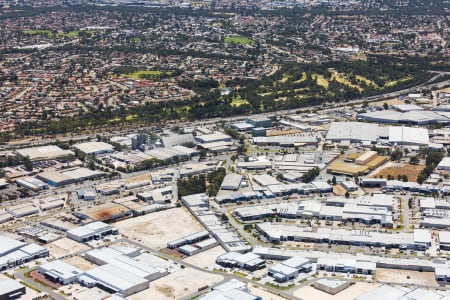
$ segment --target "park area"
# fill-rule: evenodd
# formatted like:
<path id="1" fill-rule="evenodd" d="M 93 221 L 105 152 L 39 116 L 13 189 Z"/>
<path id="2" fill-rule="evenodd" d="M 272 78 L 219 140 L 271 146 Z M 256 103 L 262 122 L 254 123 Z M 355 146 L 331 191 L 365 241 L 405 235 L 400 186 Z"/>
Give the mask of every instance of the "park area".
<path id="1" fill-rule="evenodd" d="M 241 45 L 252 44 L 254 41 L 250 38 L 242 36 L 232 36 L 228 37 L 225 37 L 224 40 L 225 43 L 239 44 Z"/>

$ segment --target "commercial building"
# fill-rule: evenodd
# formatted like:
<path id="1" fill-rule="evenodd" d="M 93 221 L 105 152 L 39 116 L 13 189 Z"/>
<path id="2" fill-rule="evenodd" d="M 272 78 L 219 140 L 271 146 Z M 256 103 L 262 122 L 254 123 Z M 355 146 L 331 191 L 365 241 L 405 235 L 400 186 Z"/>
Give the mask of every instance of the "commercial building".
<path id="1" fill-rule="evenodd" d="M 331 228 L 318 228 L 316 232 L 313 232 L 310 227 L 302 227 L 265 222 L 266 223 L 256 224 L 256 229 L 266 237 L 271 243 L 279 243 L 285 241 L 292 241 L 337 244 L 343 245 L 366 246 L 393 248 L 399 248 L 418 249 L 422 250 L 427 248 L 428 243 L 422 231 L 415 230 L 413 234 L 407 233 L 398 233 L 394 234 L 379 232 L 373 232 L 361 230 L 329 229 Z"/>
<path id="2" fill-rule="evenodd" d="M 48 279 L 56 283 L 60 283 L 64 285 L 70 284 L 74 282 L 78 281 L 78 277 L 84 273 L 83 271 L 63 261 L 59 260 L 56 260 L 39 266 L 38 272 L 43 275 Z"/>
<path id="3" fill-rule="evenodd" d="M 86 155 L 93 155 L 95 156 L 103 154 L 110 153 L 114 152 L 114 148 L 115 147 L 110 144 L 103 142 L 85 142 L 87 143 L 76 144 L 73 146 L 75 149 L 80 151 Z"/>
<path id="4" fill-rule="evenodd" d="M 230 124 L 230 128 L 240 131 L 248 131 L 255 127 L 254 125 L 244 122 L 236 122 L 238 123 L 234 123 Z"/>
<path id="5" fill-rule="evenodd" d="M 275 281 L 279 282 L 283 282 L 295 279 L 301 271 L 306 273 L 312 271 L 312 265 L 310 260 L 306 258 L 297 256 L 288 259 L 284 261 L 269 268 L 268 273 L 269 276 L 274 278 Z"/>
<path id="6" fill-rule="evenodd" d="M 255 118 L 251 117 L 253 118 L 248 118 L 246 119 L 246 123 L 253 125 L 255 127 L 257 127 L 268 128 L 272 126 L 272 119 L 265 117 Z"/>
<path id="7" fill-rule="evenodd" d="M 235 252 L 229 252 L 219 256 L 216 260 L 216 263 L 224 267 L 233 268 L 237 267 L 251 272 L 265 267 L 265 261 L 255 254 L 250 252 L 243 254 Z"/>
<path id="8" fill-rule="evenodd" d="M 152 203 L 156 203 L 160 204 L 169 203 L 171 202 L 173 197 L 172 190 L 172 186 L 165 186 L 167 187 L 146 191 L 140 192 L 136 194 L 137 199 Z"/>
<path id="9" fill-rule="evenodd" d="M 196 194 L 185 196 L 182 197 L 181 200 L 184 205 L 189 208 L 198 207 L 202 207 L 209 208 L 209 197 L 204 193 L 199 193 L 201 194 Z"/>
<path id="10" fill-rule="evenodd" d="M 267 206 L 253 206 L 251 207 L 242 207 L 236 208 L 233 210 L 233 214 L 242 221 L 248 221 L 259 220 L 275 216 L 276 212 Z"/>
<path id="11" fill-rule="evenodd" d="M 118 230 L 105 223 L 97 221 L 67 231 L 66 233 L 68 238 L 72 239 L 78 242 L 87 242 L 94 239 L 102 239 L 104 236 L 112 234 L 118 234 Z"/>
<path id="12" fill-rule="evenodd" d="M 330 272 L 352 273 L 370 275 L 376 275 L 376 263 L 368 261 L 360 261 L 352 259 L 337 259 L 319 258 L 317 261 L 317 270 L 324 270 Z"/>

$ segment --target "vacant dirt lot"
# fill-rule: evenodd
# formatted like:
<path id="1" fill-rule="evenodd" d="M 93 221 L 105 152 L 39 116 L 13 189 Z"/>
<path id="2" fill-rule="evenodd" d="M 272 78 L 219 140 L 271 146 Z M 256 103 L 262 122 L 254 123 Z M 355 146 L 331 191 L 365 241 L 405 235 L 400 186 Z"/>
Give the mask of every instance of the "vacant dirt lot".
<path id="1" fill-rule="evenodd" d="M 190 263 L 202 268 L 206 268 L 214 265 L 217 257 L 225 253 L 225 251 L 221 246 L 217 246 L 213 248 L 190 257 L 185 258 L 184 261 L 188 263 Z"/>
<path id="2" fill-rule="evenodd" d="M 68 238 L 63 238 L 48 244 L 44 245 L 44 247 L 48 249 L 51 256 L 55 258 L 59 258 L 63 256 L 74 254 L 80 251 L 91 249 L 87 245 L 76 242 Z"/>
<path id="3" fill-rule="evenodd" d="M 114 226 L 119 230 L 121 234 L 131 239 L 139 240 L 146 246 L 158 250 L 166 247 L 168 242 L 196 232 L 202 230 L 203 228 L 185 208 L 180 207 L 153 213 L 146 215 L 121 221 L 114 223 Z"/>
<path id="4" fill-rule="evenodd" d="M 321 291 L 311 286 L 303 287 L 294 291 L 294 295 L 303 299 L 309 299 L 332 300 L 342 300 L 353 299 L 374 289 L 381 285 L 376 283 L 357 282 L 353 285 L 342 291 L 334 296 L 327 293 Z"/>
<path id="5" fill-rule="evenodd" d="M 207 285 L 211 286 L 223 280 L 223 276 L 201 272 L 190 268 L 186 268 L 154 281 L 150 282 L 150 288 L 141 292 L 128 297 L 131 300 L 139 300 L 156 299 L 160 300 L 169 299 L 179 299 L 184 298 L 198 291 L 198 289 Z"/>
<path id="6" fill-rule="evenodd" d="M 96 265 L 90 262 L 79 256 L 75 256 L 64 260 L 66 262 L 84 271 L 87 271 L 92 269 L 96 267 Z"/>
<path id="7" fill-rule="evenodd" d="M 377 268 L 376 273 L 376 279 L 382 282 L 390 282 L 410 284 L 417 284 L 430 286 L 436 287 L 438 285 L 435 279 L 433 272 L 423 272 L 403 270 L 393 269 Z"/>
<path id="8" fill-rule="evenodd" d="M 382 178 L 387 178 L 391 174 L 396 180 L 398 175 L 406 175 L 409 181 L 415 182 L 420 172 L 426 166 L 422 165 L 414 165 L 399 163 L 388 163 L 382 168 L 378 170 L 375 174 L 371 174 L 371 178 L 378 178 L 382 175 Z"/>

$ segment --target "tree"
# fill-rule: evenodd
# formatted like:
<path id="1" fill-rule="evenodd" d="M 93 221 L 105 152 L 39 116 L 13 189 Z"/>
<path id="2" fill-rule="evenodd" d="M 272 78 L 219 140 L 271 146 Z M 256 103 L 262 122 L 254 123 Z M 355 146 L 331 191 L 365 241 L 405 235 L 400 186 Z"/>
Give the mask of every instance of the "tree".
<path id="1" fill-rule="evenodd" d="M 31 161 L 29 156 L 26 156 L 24 159 L 24 166 L 26 170 L 27 171 L 31 171 L 33 170 L 33 166 L 32 161 Z"/>
<path id="2" fill-rule="evenodd" d="M 345 194 L 345 198 L 349 198 L 350 196 L 349 192 L 347 191 Z"/>
<path id="3" fill-rule="evenodd" d="M 403 157 L 403 153 L 399 148 L 395 148 L 395 150 L 391 152 L 391 160 L 399 160 Z"/>
<path id="4" fill-rule="evenodd" d="M 335 176 L 333 176 L 331 181 L 332 185 L 336 185 L 337 181 Z"/>
<path id="5" fill-rule="evenodd" d="M 414 165 L 418 165 L 420 161 L 420 160 L 417 155 L 410 157 L 410 159 L 409 164 Z"/>
<path id="6" fill-rule="evenodd" d="M 314 167 L 314 168 L 310 170 L 302 176 L 302 181 L 306 183 L 308 183 L 314 180 L 320 173 L 320 169 L 318 167 Z"/>
<path id="7" fill-rule="evenodd" d="M 389 105 L 385 102 L 383 105 L 384 110 L 388 110 L 389 109 Z"/>

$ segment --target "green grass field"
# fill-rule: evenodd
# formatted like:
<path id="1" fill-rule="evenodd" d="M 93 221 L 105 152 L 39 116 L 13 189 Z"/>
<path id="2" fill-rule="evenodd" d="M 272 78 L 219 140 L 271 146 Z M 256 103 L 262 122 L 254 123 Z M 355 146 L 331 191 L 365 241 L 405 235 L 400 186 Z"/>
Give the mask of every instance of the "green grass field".
<path id="1" fill-rule="evenodd" d="M 250 38 L 242 36 L 234 36 L 232 37 L 225 37 L 224 40 L 225 43 L 231 43 L 244 45 L 248 44 L 252 44 L 254 41 Z"/>
<path id="2" fill-rule="evenodd" d="M 140 79 L 145 75 L 158 77 L 164 73 L 164 71 L 154 70 L 140 70 L 135 72 L 127 74 L 122 74 L 122 76 L 123 76 L 135 79 Z M 169 76 L 171 76 L 172 72 L 169 71 L 165 73 Z"/>
<path id="3" fill-rule="evenodd" d="M 62 32 L 53 33 L 53 31 L 49 30 L 43 30 L 33 29 L 29 29 L 31 30 L 26 30 L 23 32 L 24 34 L 33 35 L 45 35 L 51 37 L 55 37 L 53 36 L 60 37 L 71 37 L 71 38 L 79 36 L 80 31 L 78 30 L 70 31 L 66 33 Z M 92 30 L 85 30 L 87 31 L 82 31 L 92 35 L 95 32 Z"/>
<path id="4" fill-rule="evenodd" d="M 317 84 L 325 88 L 326 89 L 328 89 L 328 81 L 323 75 L 319 74 L 313 74 L 312 77 L 312 79 L 316 80 Z"/>
<path id="5" fill-rule="evenodd" d="M 237 95 L 236 97 L 232 99 L 231 105 L 234 107 L 239 107 L 241 105 L 245 104 L 249 104 L 249 103 L 246 99 L 242 99 L 240 95 Z"/>

